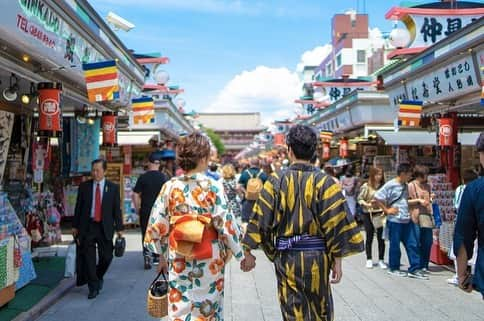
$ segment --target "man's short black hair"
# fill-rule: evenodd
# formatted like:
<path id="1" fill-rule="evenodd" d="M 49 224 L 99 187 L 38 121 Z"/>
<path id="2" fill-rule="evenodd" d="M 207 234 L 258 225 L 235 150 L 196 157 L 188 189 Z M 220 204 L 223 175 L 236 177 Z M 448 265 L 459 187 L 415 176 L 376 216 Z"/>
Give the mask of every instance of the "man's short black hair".
<path id="1" fill-rule="evenodd" d="M 92 167 L 96 164 L 98 163 L 102 163 L 103 170 L 106 171 L 107 169 L 107 161 L 104 159 L 96 159 L 92 161 L 91 165 Z"/>
<path id="2" fill-rule="evenodd" d="M 397 169 L 397 174 L 398 176 L 404 173 L 411 173 L 412 171 L 412 170 L 410 165 L 406 163 L 402 163 L 401 165 L 400 163 Z"/>
<path id="3" fill-rule="evenodd" d="M 297 159 L 309 161 L 312 159 L 316 151 L 317 144 L 318 138 L 314 129 L 308 126 L 302 125 L 294 125 L 289 131 L 286 137 L 286 143 L 289 148 L 293 151 L 294 155 Z"/>

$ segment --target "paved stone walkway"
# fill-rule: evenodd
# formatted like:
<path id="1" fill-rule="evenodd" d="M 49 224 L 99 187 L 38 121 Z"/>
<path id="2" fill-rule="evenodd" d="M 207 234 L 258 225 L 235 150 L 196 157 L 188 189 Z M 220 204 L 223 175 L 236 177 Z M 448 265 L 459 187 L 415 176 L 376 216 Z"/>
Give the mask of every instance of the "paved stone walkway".
<path id="1" fill-rule="evenodd" d="M 376 267 L 371 270 L 364 268 L 365 256 L 359 255 L 344 260 L 344 277 L 342 283 L 334 287 L 336 321 L 484 321 L 484 302 L 477 293 L 466 294 L 454 287 L 447 285 L 445 280 L 453 275 L 446 270 L 435 266 L 431 268 L 433 272 L 429 281 L 393 277 Z M 94 300 L 87 300 L 87 288 L 75 288 L 43 315 L 39 320 L 44 321 L 111 321 L 135 321 L 154 320 L 145 313 L 146 288 L 154 276 L 154 271 L 143 271 L 139 244 L 139 235 L 135 233 L 127 234 L 128 244 L 126 255 L 122 258 L 115 258 L 106 278 L 105 288 L 99 297 Z M 239 270 L 237 262 L 233 261 L 227 268 L 225 315 L 225 321 L 281 321 L 273 266 L 258 252 L 257 268 L 254 272 L 244 273 Z"/>

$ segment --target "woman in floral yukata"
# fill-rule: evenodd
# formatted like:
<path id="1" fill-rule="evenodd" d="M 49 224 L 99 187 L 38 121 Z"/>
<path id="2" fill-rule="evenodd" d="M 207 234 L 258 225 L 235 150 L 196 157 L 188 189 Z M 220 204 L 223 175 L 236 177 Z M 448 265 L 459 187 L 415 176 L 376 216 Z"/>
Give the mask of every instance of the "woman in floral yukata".
<path id="1" fill-rule="evenodd" d="M 168 303 L 168 320 L 173 321 L 223 321 L 224 269 L 225 263 L 232 254 L 237 260 L 243 260 L 243 254 L 239 241 L 240 230 L 228 208 L 222 184 L 211 179 L 204 174 L 208 165 L 210 153 L 210 145 L 208 139 L 199 133 L 194 133 L 181 139 L 177 152 L 177 162 L 186 174 L 173 178 L 164 185 L 153 207 L 145 239 L 145 243 L 149 250 L 160 255 L 159 271 L 168 273 L 169 288 Z"/>

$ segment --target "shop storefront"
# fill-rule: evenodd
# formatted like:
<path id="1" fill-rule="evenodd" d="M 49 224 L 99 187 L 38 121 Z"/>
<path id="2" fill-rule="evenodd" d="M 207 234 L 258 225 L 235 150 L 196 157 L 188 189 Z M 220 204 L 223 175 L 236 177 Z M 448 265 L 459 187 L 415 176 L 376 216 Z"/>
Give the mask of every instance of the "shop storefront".
<path id="1" fill-rule="evenodd" d="M 57 243 L 61 238 L 60 225 L 61 219 L 73 213 L 72 202 L 76 193 L 69 193 L 71 187 L 79 183 L 90 170 L 90 162 L 100 154 L 99 146 L 100 118 L 102 112 L 117 111 L 130 105 L 131 98 L 141 93 L 144 77 L 143 70 L 131 54 L 86 1 L 29 1 L 20 0 L 16 1 L 3 1 L 0 5 L 0 81 L 0 288 L 1 306 L 15 296 L 15 290 L 22 287 L 35 277 L 31 257 L 31 250 Z M 93 102 L 88 99 L 83 64 L 104 61 L 115 61 L 117 76 L 117 94 L 108 102 L 100 100 Z"/>
<path id="2" fill-rule="evenodd" d="M 448 37 L 423 50 L 419 54 L 393 65 L 382 73 L 385 89 L 390 99 L 390 108 L 393 112 L 396 127 L 400 127 L 398 133 L 378 133 L 388 145 L 396 146 L 396 162 L 422 163 L 438 169 L 439 174 L 431 178 L 432 187 L 437 196 L 435 202 L 439 204 L 443 220 L 443 224 L 440 230 L 440 247 L 446 252 L 451 245 L 452 233 L 455 214 L 451 204 L 454 189 L 460 184 L 460 175 L 463 170 L 480 168 L 474 145 L 478 134 L 484 130 L 484 116 L 481 103 L 481 98 L 483 74 L 482 67 L 484 60 L 484 44 L 482 36 L 484 32 L 484 18 L 473 18 L 468 25 L 448 35 Z M 402 105 L 410 103 L 422 106 L 414 126 L 398 126 L 397 121 L 402 111 Z M 434 11 L 427 14 L 440 15 Z"/>

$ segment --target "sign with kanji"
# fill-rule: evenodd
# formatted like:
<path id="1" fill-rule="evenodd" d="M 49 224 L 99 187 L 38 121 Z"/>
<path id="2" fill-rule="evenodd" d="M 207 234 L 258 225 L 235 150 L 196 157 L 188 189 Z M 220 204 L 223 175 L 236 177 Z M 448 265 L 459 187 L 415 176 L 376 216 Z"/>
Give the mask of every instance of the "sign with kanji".
<path id="1" fill-rule="evenodd" d="M 412 36 L 412 41 L 408 48 L 423 47 L 428 47 L 443 39 L 473 22 L 478 20 L 482 15 L 451 16 L 431 15 L 422 15 L 410 14 L 404 21 Z"/>
<path id="2" fill-rule="evenodd" d="M 334 103 L 340 99 L 345 97 L 355 90 L 370 90 L 373 88 L 369 86 L 354 87 L 356 86 L 345 86 L 340 83 L 335 83 L 336 86 L 327 87 L 323 87 L 322 90 L 323 95 L 328 96 L 330 101 L 330 103 Z"/>
<path id="3" fill-rule="evenodd" d="M 430 72 L 421 78 L 418 78 L 407 83 L 407 88 L 409 99 L 413 100 L 434 101 L 441 101 L 446 100 L 474 91 L 480 87 L 477 81 L 473 60 L 471 56 L 467 56 L 454 62 Z"/>

